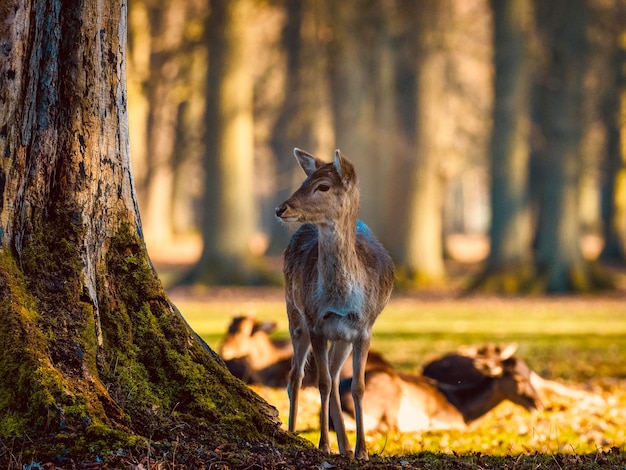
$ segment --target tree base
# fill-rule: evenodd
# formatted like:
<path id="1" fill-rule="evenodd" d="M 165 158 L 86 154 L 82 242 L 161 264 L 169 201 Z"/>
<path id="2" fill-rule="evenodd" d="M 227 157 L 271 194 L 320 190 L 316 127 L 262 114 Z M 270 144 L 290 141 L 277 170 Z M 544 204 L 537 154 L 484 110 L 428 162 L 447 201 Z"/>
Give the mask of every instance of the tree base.
<path id="1" fill-rule="evenodd" d="M 472 281 L 467 290 L 468 293 L 479 293 L 505 295 L 534 295 L 568 293 L 588 293 L 601 292 L 615 289 L 615 282 L 609 271 L 598 263 L 584 261 L 579 265 L 562 269 L 559 273 L 547 269 L 538 272 L 535 268 L 527 264 L 505 269 L 489 269 Z"/>
<path id="2" fill-rule="evenodd" d="M 536 275 L 533 267 L 528 264 L 521 264 L 507 268 L 493 269 L 488 269 L 473 280 L 467 288 L 467 293 L 476 293 L 506 295 L 523 295 L 540 294 L 541 292 L 536 283 Z"/>

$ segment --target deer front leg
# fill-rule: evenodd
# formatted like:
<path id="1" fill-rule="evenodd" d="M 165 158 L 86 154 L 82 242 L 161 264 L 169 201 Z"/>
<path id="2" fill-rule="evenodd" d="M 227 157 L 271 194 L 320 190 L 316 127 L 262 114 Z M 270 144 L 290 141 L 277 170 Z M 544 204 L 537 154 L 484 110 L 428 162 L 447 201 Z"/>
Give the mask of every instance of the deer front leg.
<path id="1" fill-rule="evenodd" d="M 287 390 L 290 402 L 288 428 L 290 432 L 296 432 L 296 426 L 299 398 L 299 394 L 305 372 L 305 368 L 310 345 L 310 339 L 304 328 L 295 328 L 290 331 L 294 351 Z"/>
<path id="2" fill-rule="evenodd" d="M 363 407 L 363 398 L 365 387 L 365 368 L 370 342 L 369 336 L 355 342 L 353 352 L 353 375 L 351 388 L 355 409 L 356 431 L 356 438 L 355 455 L 358 460 L 369 460 L 365 439 Z"/>
<path id="3" fill-rule="evenodd" d="M 346 431 L 340 402 L 339 385 L 340 372 L 351 351 L 352 347 L 350 343 L 342 341 L 336 341 L 331 344 L 329 363 L 332 384 L 330 400 L 330 415 L 337 438 L 340 453 L 353 458 L 354 454 L 349 443 Z"/>
<path id="4" fill-rule="evenodd" d="M 328 359 L 327 341 L 322 335 L 311 335 L 311 344 L 316 366 L 318 373 L 318 384 L 320 395 L 321 406 L 320 413 L 320 434 L 319 449 L 330 454 L 329 421 L 329 406 L 331 390 L 331 380 Z"/>

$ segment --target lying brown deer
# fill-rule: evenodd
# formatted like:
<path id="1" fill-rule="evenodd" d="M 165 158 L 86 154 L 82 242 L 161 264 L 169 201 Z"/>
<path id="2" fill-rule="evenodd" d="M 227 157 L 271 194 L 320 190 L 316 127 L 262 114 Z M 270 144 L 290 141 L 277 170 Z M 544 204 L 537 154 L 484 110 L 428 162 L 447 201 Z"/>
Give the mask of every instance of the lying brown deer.
<path id="1" fill-rule="evenodd" d="M 293 355 L 293 349 L 291 341 L 271 338 L 270 335 L 277 329 L 277 324 L 272 321 L 259 321 L 252 315 L 234 316 L 220 347 L 219 353 L 232 374 L 251 385 L 264 385 L 269 387 L 282 388 L 287 386 Z M 305 370 L 302 387 L 317 386 L 317 374 L 314 361 L 309 357 Z M 368 357 L 366 368 L 377 368 L 390 365 L 380 354 L 370 350 Z M 352 361 L 348 360 L 344 365 L 340 374 L 341 379 L 352 377 Z"/>
<path id="2" fill-rule="evenodd" d="M 424 375 L 419 376 L 399 373 L 390 368 L 381 368 L 367 372 L 364 398 L 365 426 L 367 430 L 393 429 L 403 432 L 443 429 L 465 429 L 468 424 L 482 416 L 501 402 L 507 399 L 531 411 L 541 406 L 541 401 L 531 382 L 531 371 L 522 360 L 513 356 L 517 346 L 509 345 L 503 348 L 495 348 L 487 354 L 475 349 L 473 356 L 468 349 L 465 355 L 455 355 L 452 360 L 447 356 L 424 368 Z M 342 382 L 340 389 L 344 413 L 351 417 L 355 415 L 346 382 Z M 429 372 L 439 377 L 439 381 L 425 375 Z"/>
<path id="3" fill-rule="evenodd" d="M 451 353 L 431 362 L 424 367 L 422 374 L 444 384 L 474 383 L 480 380 L 480 373 L 474 366 L 475 357 L 480 365 L 480 358 L 486 358 L 501 355 L 505 349 L 514 349 L 515 345 L 510 344 L 500 345 L 489 344 L 481 346 L 463 346 L 455 353 Z M 571 387 L 552 380 L 544 379 L 531 369 L 529 381 L 544 402 L 560 398 L 566 398 L 590 404 L 600 404 L 604 403 L 603 397 L 590 391 Z"/>
<path id="4" fill-rule="evenodd" d="M 277 323 L 269 321 L 258 321 L 254 316 L 239 316 L 234 318 L 228 328 L 227 333 L 220 347 L 219 353 L 232 374 L 249 384 L 264 385 L 270 387 L 283 388 L 287 386 L 288 378 L 293 355 L 293 348 L 290 340 L 283 340 L 270 338 L 270 334 L 275 331 Z M 311 386 L 317 383 L 315 370 L 308 366 L 304 386 Z"/>

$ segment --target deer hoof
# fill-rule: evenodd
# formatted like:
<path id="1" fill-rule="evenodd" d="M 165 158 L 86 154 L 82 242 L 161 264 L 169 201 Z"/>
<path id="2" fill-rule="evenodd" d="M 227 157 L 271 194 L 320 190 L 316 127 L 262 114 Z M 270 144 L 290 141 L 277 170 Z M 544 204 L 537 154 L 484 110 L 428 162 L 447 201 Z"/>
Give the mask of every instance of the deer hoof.
<path id="1" fill-rule="evenodd" d="M 368 461 L 369 459 L 368 453 L 366 449 L 357 449 L 356 454 L 356 459 L 362 461 Z"/>

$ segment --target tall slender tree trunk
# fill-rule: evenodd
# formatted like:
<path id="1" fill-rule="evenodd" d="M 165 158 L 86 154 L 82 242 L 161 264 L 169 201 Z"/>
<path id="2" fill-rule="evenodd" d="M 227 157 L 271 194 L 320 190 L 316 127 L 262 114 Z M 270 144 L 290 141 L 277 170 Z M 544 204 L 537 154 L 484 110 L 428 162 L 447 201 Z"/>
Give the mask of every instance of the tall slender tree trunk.
<path id="1" fill-rule="evenodd" d="M 301 182 L 301 170 L 293 165 L 293 148 L 297 147 L 316 155 L 331 155 L 335 142 L 330 101 L 330 89 L 328 77 L 328 39 L 325 33 L 328 27 L 328 15 L 326 2 L 314 0 L 288 0 L 286 4 L 287 16 L 282 35 L 282 43 L 286 56 L 286 72 L 282 109 L 273 130 L 271 143 L 275 156 L 277 180 L 275 200 L 276 206 L 289 197 Z M 275 222 L 272 226 L 270 244 L 268 251 L 272 253 L 282 253 L 287 245 L 291 234 L 285 226 Z"/>
<path id="2" fill-rule="evenodd" d="M 384 225 L 384 221 L 377 210 L 377 199 L 385 198 L 376 183 L 385 157 L 379 154 L 374 144 L 377 131 L 375 124 L 376 111 L 375 84 L 378 79 L 379 69 L 375 67 L 378 38 L 381 28 L 380 19 L 382 15 L 379 2 L 354 1 L 350 2 L 336 2 L 332 0 L 328 2 L 330 13 L 330 23 L 333 38 L 330 50 L 330 63 L 328 79 L 331 85 L 336 141 L 336 146 L 353 161 L 359 170 L 359 179 L 362 192 L 360 215 L 375 232 L 379 233 Z"/>
<path id="3" fill-rule="evenodd" d="M 209 5 L 199 6 L 199 0 L 187 2 L 183 5 L 169 0 L 150 2 L 135 0 L 129 4 L 132 35 L 129 42 L 129 84 L 131 107 L 133 162 L 135 166 L 139 205 L 141 210 L 145 235 L 149 246 L 159 248 L 162 244 L 170 242 L 175 232 L 189 228 L 194 217 L 190 215 L 194 184 L 181 185 L 179 181 L 192 179 L 186 170 L 189 165 L 199 166 L 198 133 L 203 119 L 189 119 L 188 114 L 197 114 L 198 102 L 203 107 L 203 93 L 197 91 L 206 80 L 194 78 L 195 62 L 200 62 L 198 51 L 201 42 L 196 31 L 203 23 Z M 206 69 L 204 56 L 202 63 Z M 184 204 L 180 204 L 180 199 L 184 199 Z"/>
<path id="4" fill-rule="evenodd" d="M 585 0 L 560 0 L 538 5 L 544 28 L 548 59 L 548 71 L 540 88 L 541 118 L 542 129 L 545 142 L 545 152 L 541 155 L 542 191 L 537 239 L 536 264 L 543 288 L 549 292 L 586 291 L 596 287 L 596 277 L 583 257 L 580 244 L 581 231 L 579 212 L 579 200 L 582 159 L 580 146 L 581 138 L 582 108 L 586 42 Z"/>
<path id="5" fill-rule="evenodd" d="M 618 263 L 626 263 L 626 45 L 623 41 L 619 41 L 617 33 L 612 56 L 615 73 L 611 91 L 608 95 L 604 108 L 607 125 L 607 147 L 605 169 L 605 183 L 602 189 L 602 215 L 605 243 L 600 256 L 603 261 Z"/>
<path id="6" fill-rule="evenodd" d="M 0 56 L 0 72 L 4 79 L 0 92 L 0 333 L 0 438 L 22 439 L 19 449 L 29 450 L 28 461 L 41 461 L 64 451 L 68 457 L 94 452 L 141 446 L 148 440 L 168 445 L 192 436 L 214 446 L 237 439 L 252 442 L 286 442 L 287 436 L 280 431 L 275 411 L 229 374 L 207 345 L 190 329 L 165 294 L 149 260 L 142 237 L 129 157 L 125 75 L 126 3 L 119 1 L 74 3 L 50 0 L 42 2 L 17 1 L 12 8 L 0 8 L 0 22 L 3 26 L 3 52 Z"/>
<path id="7" fill-rule="evenodd" d="M 175 2 L 163 2 L 148 9 L 150 24 L 151 47 L 149 66 L 150 73 L 146 93 L 149 105 L 146 124 L 146 149 L 147 177 L 145 181 L 145 199 L 141 201 L 145 235 L 148 243 L 152 242 L 156 245 L 169 241 L 174 233 L 173 217 L 174 155 L 179 100 L 175 96 L 177 83 L 180 79 L 185 27 L 185 8 Z"/>
<path id="8" fill-rule="evenodd" d="M 491 160 L 491 207 L 492 213 L 490 231 L 491 249 L 484 272 L 477 281 L 476 288 L 514 293 L 524 289 L 532 277 L 530 218 L 528 199 L 528 187 L 530 147 L 530 108 L 531 72 L 530 42 L 534 27 L 532 0 L 492 0 L 491 5 L 494 17 L 495 81 L 495 100 L 490 154 Z"/>
<path id="9" fill-rule="evenodd" d="M 252 242 L 259 229 L 258 211 L 254 193 L 255 179 L 253 119 L 253 83 L 251 53 L 251 43 L 248 24 L 253 19 L 254 5 L 253 0 L 212 0 L 208 25 L 209 36 L 209 61 L 206 118 L 205 188 L 203 234 L 203 250 L 200 260 L 183 282 L 197 282 L 213 284 L 240 284 L 257 283 L 261 281 L 252 249 Z"/>
<path id="10" fill-rule="evenodd" d="M 402 248 L 398 270 L 402 277 L 401 281 L 410 284 L 425 284 L 442 281 L 445 275 L 442 234 L 443 178 L 441 172 L 440 163 L 444 150 L 446 118 L 445 94 L 446 58 L 446 19 L 451 7 L 448 1 L 430 0 L 424 2 L 418 13 L 418 38 L 417 43 L 418 55 L 416 77 L 416 142 L 410 187 L 406 196 L 407 216 L 407 226 L 403 235 Z"/>

